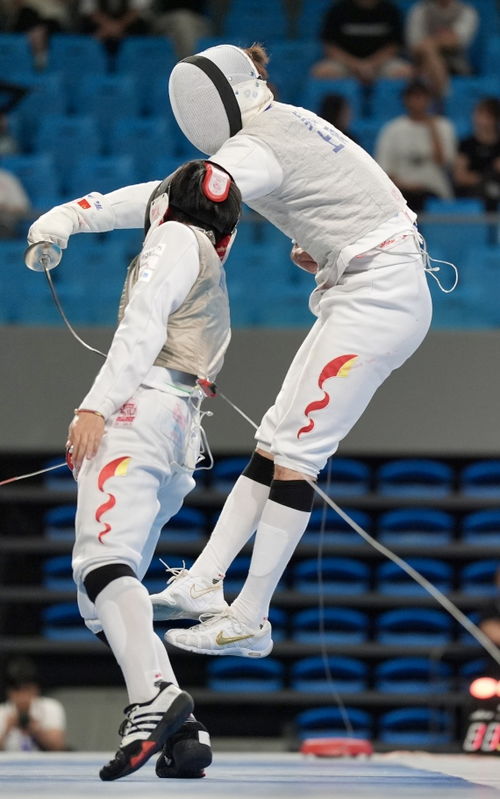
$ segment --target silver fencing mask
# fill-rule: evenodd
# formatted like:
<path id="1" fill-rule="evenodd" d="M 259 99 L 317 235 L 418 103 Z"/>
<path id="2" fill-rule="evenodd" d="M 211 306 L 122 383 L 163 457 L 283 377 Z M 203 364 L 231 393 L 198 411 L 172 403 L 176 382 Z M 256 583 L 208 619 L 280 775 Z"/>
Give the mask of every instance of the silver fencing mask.
<path id="1" fill-rule="evenodd" d="M 171 106 L 176 120 L 187 139 L 204 154 L 213 155 L 225 141 L 241 130 L 250 119 L 269 105 L 274 97 L 250 58 L 242 49 L 232 45 L 219 45 L 187 58 L 176 64 L 169 78 L 169 94 Z"/>

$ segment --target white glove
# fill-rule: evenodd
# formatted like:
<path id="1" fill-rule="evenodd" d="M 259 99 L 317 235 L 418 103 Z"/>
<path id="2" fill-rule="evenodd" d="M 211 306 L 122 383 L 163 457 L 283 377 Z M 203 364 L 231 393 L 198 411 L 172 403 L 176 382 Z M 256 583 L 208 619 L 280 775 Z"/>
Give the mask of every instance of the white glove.
<path id="1" fill-rule="evenodd" d="M 75 208 L 70 205 L 61 205 L 53 208 L 49 211 L 39 217 L 31 226 L 28 232 L 28 241 L 30 245 L 42 241 L 48 241 L 57 244 L 64 250 L 67 246 L 69 237 L 80 230 L 80 222 L 78 214 Z"/>

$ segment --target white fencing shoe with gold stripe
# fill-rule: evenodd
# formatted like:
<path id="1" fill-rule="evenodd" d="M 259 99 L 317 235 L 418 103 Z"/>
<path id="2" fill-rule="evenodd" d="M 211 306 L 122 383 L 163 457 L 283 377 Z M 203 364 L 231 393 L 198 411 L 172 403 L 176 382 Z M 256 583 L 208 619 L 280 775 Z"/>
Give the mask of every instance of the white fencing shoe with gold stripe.
<path id="1" fill-rule="evenodd" d="M 271 634 L 271 624 L 266 619 L 258 629 L 252 629 L 240 621 L 229 609 L 220 613 L 202 619 L 200 623 L 188 629 L 172 629 L 167 631 L 164 638 L 167 642 L 185 650 L 208 655 L 228 655 L 257 658 L 266 657 L 271 652 L 273 645 Z"/>

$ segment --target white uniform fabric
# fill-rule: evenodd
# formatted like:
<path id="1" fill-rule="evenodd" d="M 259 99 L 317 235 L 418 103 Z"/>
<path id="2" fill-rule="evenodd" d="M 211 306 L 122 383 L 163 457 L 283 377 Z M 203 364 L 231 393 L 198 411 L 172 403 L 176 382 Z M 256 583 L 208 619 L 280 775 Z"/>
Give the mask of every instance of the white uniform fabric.
<path id="1" fill-rule="evenodd" d="M 274 454 L 276 464 L 315 477 L 362 414 L 377 389 L 395 368 L 399 367 L 418 347 L 427 333 L 432 315 L 430 294 L 418 245 L 413 236 L 409 234 L 399 237 L 391 244 L 353 259 L 337 285 L 322 294 L 319 304 L 318 319 L 293 360 L 275 403 L 265 415 L 255 436 L 259 447 Z"/>
<path id="2" fill-rule="evenodd" d="M 66 727 L 65 711 L 61 703 L 55 699 L 47 697 L 37 697 L 30 703 L 30 718 L 38 724 L 44 731 L 64 731 Z M 18 728 L 14 728 L 7 734 L 3 747 L 5 751 L 38 751 L 39 748 L 28 733 Z M 17 710 L 11 702 L 0 703 L 0 739 L 4 736 L 8 719 Z"/>
<path id="3" fill-rule="evenodd" d="M 73 553 L 73 572 L 78 591 L 78 605 L 88 627 L 95 633 L 101 629 L 96 610 L 86 595 L 83 581 L 89 572 L 105 564 L 127 563 L 141 581 L 149 565 L 162 527 L 179 510 L 186 495 L 195 485 L 192 474 L 200 448 L 199 410 L 200 393 L 191 386 L 175 384 L 169 370 L 152 365 L 165 341 L 168 318 L 185 300 L 198 277 L 199 253 L 196 236 L 190 228 L 175 222 L 168 222 L 153 230 L 147 238 L 142 252 L 157 252 L 157 258 L 148 257 L 137 281 L 130 291 L 130 299 L 116 333 L 105 363 L 81 406 L 102 412 L 106 418 L 105 433 L 96 456 L 84 462 L 78 476 L 78 502 L 76 518 L 76 538 Z"/>

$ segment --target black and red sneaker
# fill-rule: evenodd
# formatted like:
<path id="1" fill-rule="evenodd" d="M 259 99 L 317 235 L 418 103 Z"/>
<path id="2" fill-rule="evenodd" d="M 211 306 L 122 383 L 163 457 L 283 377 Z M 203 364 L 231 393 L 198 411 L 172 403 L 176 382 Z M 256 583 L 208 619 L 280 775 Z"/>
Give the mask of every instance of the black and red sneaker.
<path id="1" fill-rule="evenodd" d="M 156 753 L 162 749 L 166 741 L 177 731 L 192 712 L 194 704 L 190 695 L 171 683 L 161 682 L 156 696 L 148 702 L 131 705 L 125 708 L 126 718 L 120 727 L 119 733 L 122 737 L 121 744 L 113 759 L 99 771 L 100 780 L 111 781 L 128 775 L 139 769 Z"/>
<path id="2" fill-rule="evenodd" d="M 205 769 L 212 763 L 212 752 L 209 733 L 202 723 L 194 719 L 186 721 L 166 742 L 161 754 L 156 763 L 156 775 L 161 778 L 201 778 L 205 776 Z"/>

